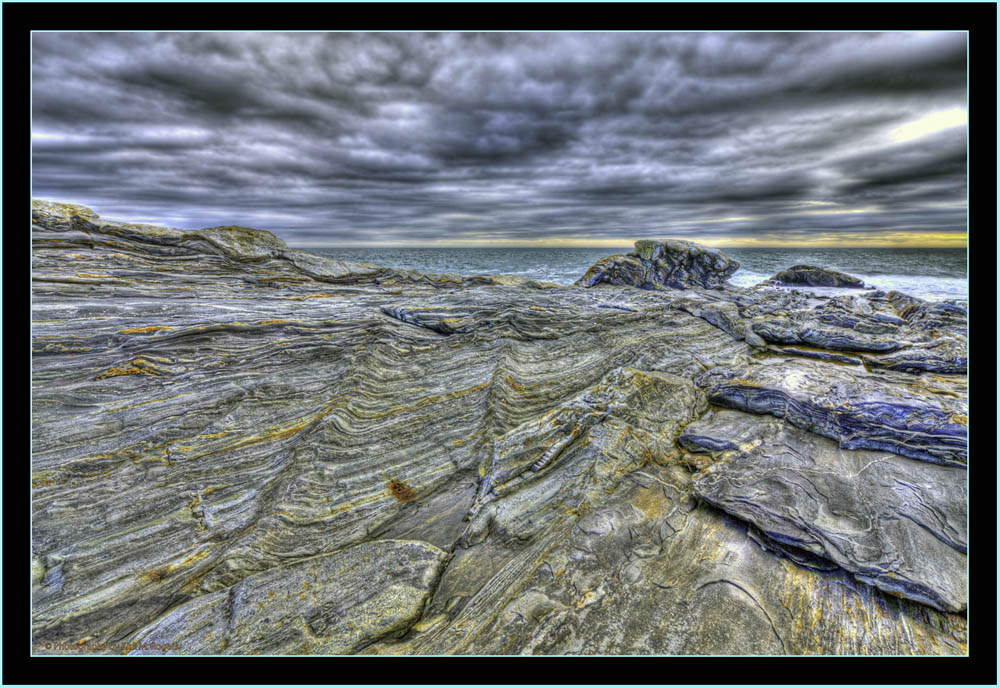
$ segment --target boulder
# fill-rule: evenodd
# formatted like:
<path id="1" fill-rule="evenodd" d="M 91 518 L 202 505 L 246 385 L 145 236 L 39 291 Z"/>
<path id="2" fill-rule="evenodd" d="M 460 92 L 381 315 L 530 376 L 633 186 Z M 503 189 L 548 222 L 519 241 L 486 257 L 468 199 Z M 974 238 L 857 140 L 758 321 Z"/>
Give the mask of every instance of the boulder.
<path id="1" fill-rule="evenodd" d="M 865 288 L 864 282 L 856 277 L 840 272 L 820 267 L 808 265 L 796 265 L 776 274 L 767 280 L 764 284 L 772 284 L 780 286 L 810 286 L 860 288 Z"/>
<path id="2" fill-rule="evenodd" d="M 603 284 L 630 286 L 651 290 L 667 288 L 680 289 L 698 288 L 713 289 L 721 288 L 739 268 L 739 263 L 731 259 L 720 250 L 706 247 L 685 240 L 669 239 L 660 241 L 642 240 L 635 242 L 635 248 L 630 254 L 609 256 L 595 263 L 576 284 L 587 287 Z"/>

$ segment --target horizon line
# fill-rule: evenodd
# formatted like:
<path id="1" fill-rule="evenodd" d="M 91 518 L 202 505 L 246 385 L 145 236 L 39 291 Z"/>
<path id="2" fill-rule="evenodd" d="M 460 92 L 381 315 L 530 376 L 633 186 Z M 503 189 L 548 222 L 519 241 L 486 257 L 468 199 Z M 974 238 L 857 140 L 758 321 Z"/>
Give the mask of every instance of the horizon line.
<path id="1" fill-rule="evenodd" d="M 505 248 L 532 248 L 547 249 L 570 248 L 609 249 L 633 249 L 635 242 L 626 243 L 604 244 L 553 242 L 519 243 L 515 242 L 451 243 L 388 242 L 350 243 L 320 243 L 283 240 L 291 248 L 355 249 L 396 248 L 402 249 Z M 968 241 L 948 243 L 937 242 L 933 243 L 910 243 L 879 241 L 864 243 L 855 243 L 833 244 L 829 242 L 758 242 L 754 243 L 726 244 L 688 239 L 688 241 L 711 248 L 726 249 L 783 248 L 930 248 L 968 249 Z"/>

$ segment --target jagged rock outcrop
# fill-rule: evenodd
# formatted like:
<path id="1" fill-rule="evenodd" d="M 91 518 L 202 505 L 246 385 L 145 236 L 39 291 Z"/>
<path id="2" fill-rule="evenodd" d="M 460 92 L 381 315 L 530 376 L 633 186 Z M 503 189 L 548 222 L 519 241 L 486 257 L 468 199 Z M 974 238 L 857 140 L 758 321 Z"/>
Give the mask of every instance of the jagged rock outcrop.
<path id="1" fill-rule="evenodd" d="M 587 287 L 602 284 L 631 286 L 651 290 L 664 288 L 685 289 L 693 287 L 710 289 L 721 288 L 739 268 L 739 263 L 731 259 L 719 250 L 706 247 L 684 240 L 670 239 L 662 241 L 640 240 L 635 243 L 635 249 L 627 254 L 610 256 L 595 263 L 576 284 Z"/>
<path id="2" fill-rule="evenodd" d="M 690 451 L 718 453 L 717 461 L 693 479 L 694 494 L 757 527 L 771 540 L 819 555 L 884 591 L 922 601 L 944 611 L 964 611 L 968 603 L 964 572 L 967 564 L 966 473 L 962 468 L 935 465 L 884 452 L 843 450 L 834 442 L 770 416 L 749 416 L 742 412 L 724 410 L 690 425 L 679 439 Z"/>
<path id="3" fill-rule="evenodd" d="M 324 653 L 413 654 L 964 654 L 966 650 L 964 551 L 967 388 L 953 356 L 966 342 L 964 312 L 877 293 L 842 302 L 784 290 L 703 286 L 654 290 L 598 283 L 589 289 L 500 276 L 435 275 L 331 260 L 289 249 L 270 233 L 238 227 L 193 231 L 105 222 L 84 207 L 35 202 L 32 225 L 32 637 L 36 653 L 74 653 L 80 642 L 101 653 L 172 654 Z M 893 352 L 803 345 L 803 328 L 830 332 L 821 343 L 891 337 Z M 758 335 L 758 324 L 786 322 L 792 345 Z M 783 513 L 782 491 L 796 481 L 795 514 Z M 933 360 L 956 369 L 944 376 L 917 363 Z"/>
<path id="4" fill-rule="evenodd" d="M 963 379 L 951 377 L 928 381 L 889 371 L 867 371 L 853 367 L 830 365 L 814 360 L 772 358 L 745 366 L 717 366 L 698 377 L 697 383 L 705 388 L 712 403 L 725 407 L 784 418 L 793 425 L 836 440 L 846 449 L 880 449 L 916 459 L 946 464 L 965 465 L 967 461 L 967 387 Z"/>
<path id="5" fill-rule="evenodd" d="M 811 265 L 795 265 L 774 275 L 763 283 L 785 286 L 813 286 L 851 288 L 865 288 L 864 282 L 858 278 L 841 272 Z"/>
<path id="6" fill-rule="evenodd" d="M 793 299 L 764 296 L 768 290 L 748 289 L 758 300 L 740 310 L 748 328 L 767 343 L 779 346 L 782 353 L 905 372 L 947 374 L 964 374 L 967 370 L 967 309 L 962 304 L 946 302 L 931 304 L 893 292 L 892 300 L 883 292 L 873 292 L 860 296 L 837 296 L 812 304 L 808 297 L 803 296 Z M 830 352 L 845 352 L 853 356 L 846 356 Z"/>

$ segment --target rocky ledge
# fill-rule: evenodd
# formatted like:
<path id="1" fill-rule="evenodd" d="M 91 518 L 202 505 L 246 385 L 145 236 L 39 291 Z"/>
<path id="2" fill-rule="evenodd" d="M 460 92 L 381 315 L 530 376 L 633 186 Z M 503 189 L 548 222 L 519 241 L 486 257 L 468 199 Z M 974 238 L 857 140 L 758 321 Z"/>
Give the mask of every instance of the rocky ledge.
<path id="1" fill-rule="evenodd" d="M 128 652 L 135 654 L 966 654 L 967 308 L 964 302 L 927 303 L 893 291 L 825 298 L 771 288 L 739 289 L 725 282 L 736 266 L 719 252 L 675 242 L 640 242 L 631 256 L 604 259 L 572 288 L 504 276 L 434 275 L 331 260 L 292 250 L 268 232 L 235 227 L 188 231 L 110 222 L 77 205 L 33 203 L 32 533 L 32 635 L 37 653 Z"/>

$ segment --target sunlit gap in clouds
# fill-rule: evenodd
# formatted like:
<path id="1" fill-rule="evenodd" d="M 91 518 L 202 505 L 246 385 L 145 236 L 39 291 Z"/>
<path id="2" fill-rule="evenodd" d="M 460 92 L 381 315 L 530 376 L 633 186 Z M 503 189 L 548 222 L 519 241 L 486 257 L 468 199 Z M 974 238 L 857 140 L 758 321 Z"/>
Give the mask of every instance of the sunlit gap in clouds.
<path id="1" fill-rule="evenodd" d="M 628 246 L 634 239 L 677 237 L 719 246 L 844 239 L 850 230 L 866 245 L 894 232 L 912 233 L 916 242 L 949 242 L 966 227 L 967 36 L 957 32 L 759 33 L 666 32 L 438 34 L 404 33 L 35 33 L 32 45 L 32 195 L 84 204 L 105 217 L 153 219 L 185 230 L 228 223 L 259 227 L 294 245 L 361 245 Z"/>
<path id="2" fill-rule="evenodd" d="M 953 108 L 931 113 L 925 116 L 892 129 L 888 134 L 889 139 L 896 143 L 901 143 L 924 137 L 950 128 L 967 125 L 967 111 L 963 108 Z"/>

